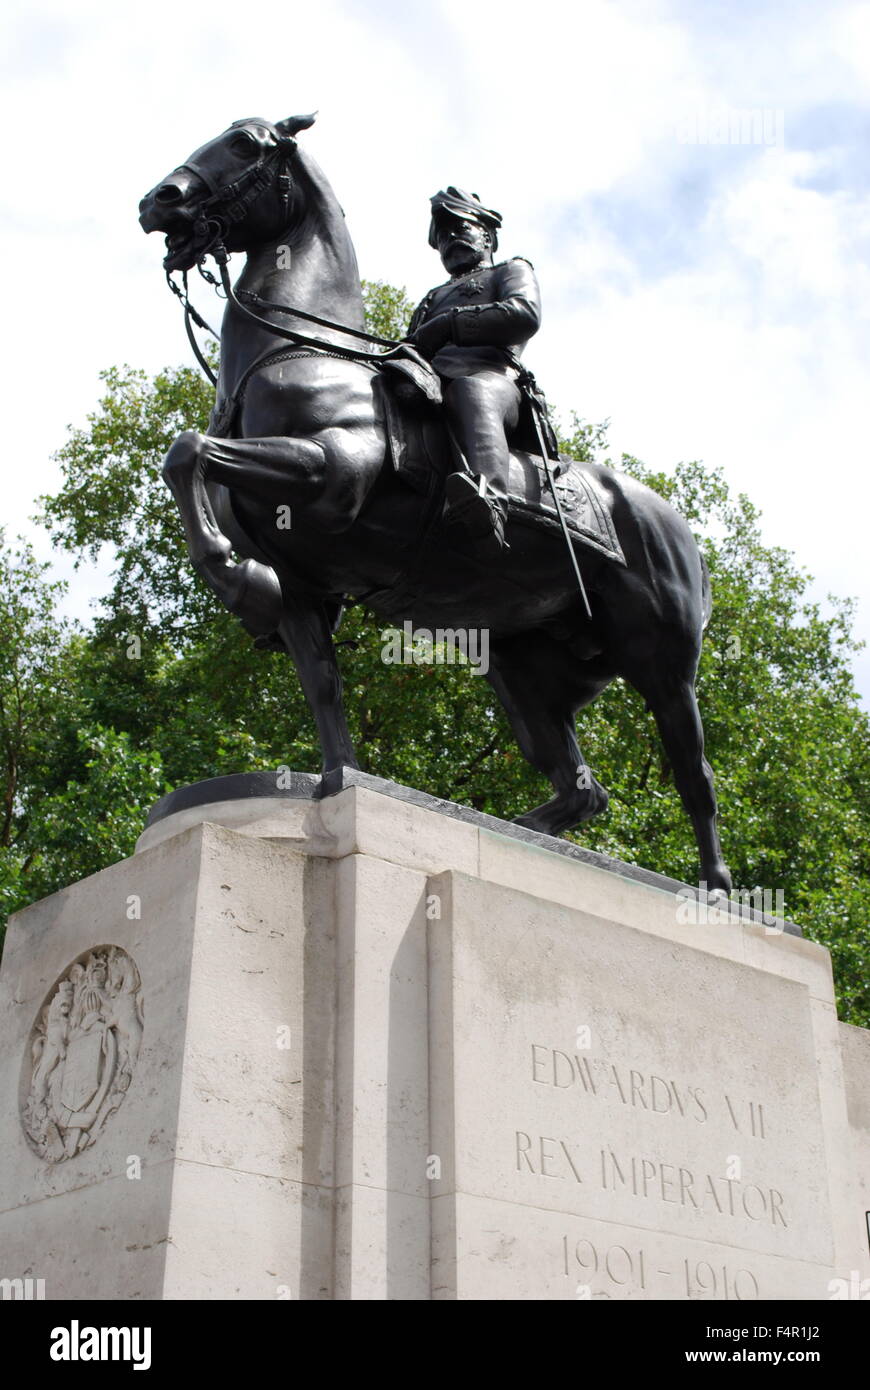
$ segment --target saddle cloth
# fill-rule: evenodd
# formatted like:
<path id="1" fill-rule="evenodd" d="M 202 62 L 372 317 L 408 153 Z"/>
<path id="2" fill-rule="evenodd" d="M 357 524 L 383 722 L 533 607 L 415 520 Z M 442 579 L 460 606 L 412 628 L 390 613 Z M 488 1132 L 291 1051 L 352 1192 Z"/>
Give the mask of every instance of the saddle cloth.
<path id="1" fill-rule="evenodd" d="M 447 467 L 454 467 L 450 442 L 440 418 L 434 414 L 421 417 L 415 412 L 401 412 L 390 390 L 382 390 L 382 397 L 389 452 L 393 470 L 403 482 L 422 495 L 431 497 L 433 477 L 439 480 L 438 493 Z M 626 561 L 612 518 L 610 497 L 598 481 L 595 468 L 561 454 L 559 460 L 550 462 L 563 515 L 569 533 L 585 546 L 624 566 Z M 527 449 L 512 447 L 508 486 L 509 524 L 527 524 L 562 530 L 541 458 Z"/>
<path id="2" fill-rule="evenodd" d="M 558 464 L 551 463 L 552 471 L 559 470 L 554 483 L 568 531 L 586 546 L 624 566 L 627 563 L 614 526 L 610 510 L 610 498 L 587 465 L 561 454 Z M 512 451 L 509 479 L 509 521 L 562 530 L 544 469 L 539 456 Z"/>

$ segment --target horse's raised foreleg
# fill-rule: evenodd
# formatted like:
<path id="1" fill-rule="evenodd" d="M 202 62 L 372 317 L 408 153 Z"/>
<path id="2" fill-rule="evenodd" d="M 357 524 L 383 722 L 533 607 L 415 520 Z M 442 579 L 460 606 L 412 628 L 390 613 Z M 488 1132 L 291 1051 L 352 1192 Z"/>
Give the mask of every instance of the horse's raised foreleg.
<path id="1" fill-rule="evenodd" d="M 358 767 L 344 714 L 341 682 L 329 620 L 323 604 L 283 592 L 274 569 L 255 560 L 232 561 L 232 545 L 217 523 L 205 484 L 211 478 L 281 505 L 317 497 L 324 480 L 324 449 L 312 440 L 297 438 L 222 440 L 187 431 L 171 446 L 162 473 L 179 506 L 193 564 L 228 608 L 239 616 L 251 632 L 269 634 L 276 631 L 296 666 L 302 687 L 317 724 L 323 754 L 324 778 L 345 766 Z M 345 490 L 352 503 L 353 488 Z"/>
<path id="2" fill-rule="evenodd" d="M 236 614 L 253 633 L 268 634 L 277 628 L 284 607 L 280 583 L 273 569 L 254 560 L 233 561 L 231 543 L 218 526 L 206 488 L 207 436 L 186 430 L 172 445 L 163 463 L 163 478 L 173 495 L 182 519 L 192 564 L 229 610 Z"/>
<path id="3" fill-rule="evenodd" d="M 184 524 L 192 563 L 228 608 L 242 619 L 251 631 L 267 633 L 276 629 L 282 610 L 281 587 L 274 570 L 250 558 L 238 564 L 231 559 L 232 546 L 216 521 L 205 486 L 209 479 L 278 507 L 302 507 L 305 518 L 324 532 L 339 532 L 351 525 L 379 471 L 383 458 L 383 441 L 372 430 L 326 429 L 317 438 L 298 436 L 226 439 L 185 431 L 170 448 L 163 465 L 163 477 L 176 499 Z"/>
<path id="4" fill-rule="evenodd" d="M 580 752 L 575 735 L 574 711 L 596 697 L 612 678 L 612 672 L 593 662 L 580 663 L 567 647 L 544 632 L 534 632 L 492 643 L 488 677 L 503 704 L 520 747 L 527 760 L 553 783 L 556 795 L 547 802 L 516 819 L 519 825 L 555 836 L 606 809 L 607 793 L 594 777 Z"/>

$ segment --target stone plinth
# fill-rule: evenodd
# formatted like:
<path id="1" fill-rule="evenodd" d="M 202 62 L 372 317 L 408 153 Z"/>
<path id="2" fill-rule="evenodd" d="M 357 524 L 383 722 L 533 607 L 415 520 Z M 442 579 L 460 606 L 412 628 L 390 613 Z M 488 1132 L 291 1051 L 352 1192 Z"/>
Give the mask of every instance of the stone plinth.
<path id="1" fill-rule="evenodd" d="M 837 1023 L 828 952 L 794 933 L 753 920 L 689 923 L 676 882 L 356 774 L 334 795 L 317 800 L 315 780 L 299 776 L 281 797 L 253 779 L 244 798 L 223 782 L 164 804 L 129 859 L 22 912 L 10 924 L 0 980 L 0 1277 L 44 1279 L 46 1298 L 571 1299 L 830 1299 L 832 1280 L 867 1279 L 866 1189 L 870 1127 L 868 1033 Z"/>

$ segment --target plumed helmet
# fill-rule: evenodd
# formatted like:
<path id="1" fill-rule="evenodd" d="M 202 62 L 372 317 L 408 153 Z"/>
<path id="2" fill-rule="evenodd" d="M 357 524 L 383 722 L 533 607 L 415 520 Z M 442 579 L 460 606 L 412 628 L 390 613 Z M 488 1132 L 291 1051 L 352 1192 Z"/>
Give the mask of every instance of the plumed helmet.
<path id="1" fill-rule="evenodd" d="M 429 233 L 429 245 L 437 250 L 437 231 L 439 222 L 446 216 L 466 218 L 472 219 L 489 231 L 492 239 L 492 250 L 496 251 L 498 244 L 498 230 L 502 224 L 502 216 L 496 211 L 483 206 L 477 194 L 468 192 L 449 185 L 446 190 L 439 191 L 430 200 L 432 209 Z"/>

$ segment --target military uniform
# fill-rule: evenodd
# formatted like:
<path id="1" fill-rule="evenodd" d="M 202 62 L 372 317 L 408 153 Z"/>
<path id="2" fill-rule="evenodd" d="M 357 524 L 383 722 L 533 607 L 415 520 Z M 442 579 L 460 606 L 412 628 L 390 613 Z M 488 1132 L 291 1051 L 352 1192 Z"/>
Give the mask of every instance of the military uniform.
<path id="1" fill-rule="evenodd" d="M 502 219 L 497 211 L 484 207 L 477 195 L 451 186 L 432 196 L 429 243 L 439 254 L 452 279 L 430 291 L 414 313 L 408 335 L 420 353 L 429 359 L 441 381 L 446 416 L 455 443 L 468 467 L 452 474 L 445 481 L 445 519 L 460 526 L 494 552 L 504 546 L 509 460 L 507 433 L 518 424 L 522 397 L 518 382 L 521 352 L 540 325 L 540 295 L 532 264 L 520 257 L 493 265 Z"/>
<path id="2" fill-rule="evenodd" d="M 521 399 L 517 381 L 521 352 L 540 325 L 540 294 L 534 270 L 528 261 L 519 257 L 495 265 L 479 268 L 433 289 L 417 307 L 408 332 L 413 339 L 423 326 L 443 317 L 444 342 L 429 358 L 442 381 L 445 405 L 452 430 L 472 472 L 484 475 L 494 498 L 505 502 L 509 453 L 505 434 L 517 424 Z"/>

